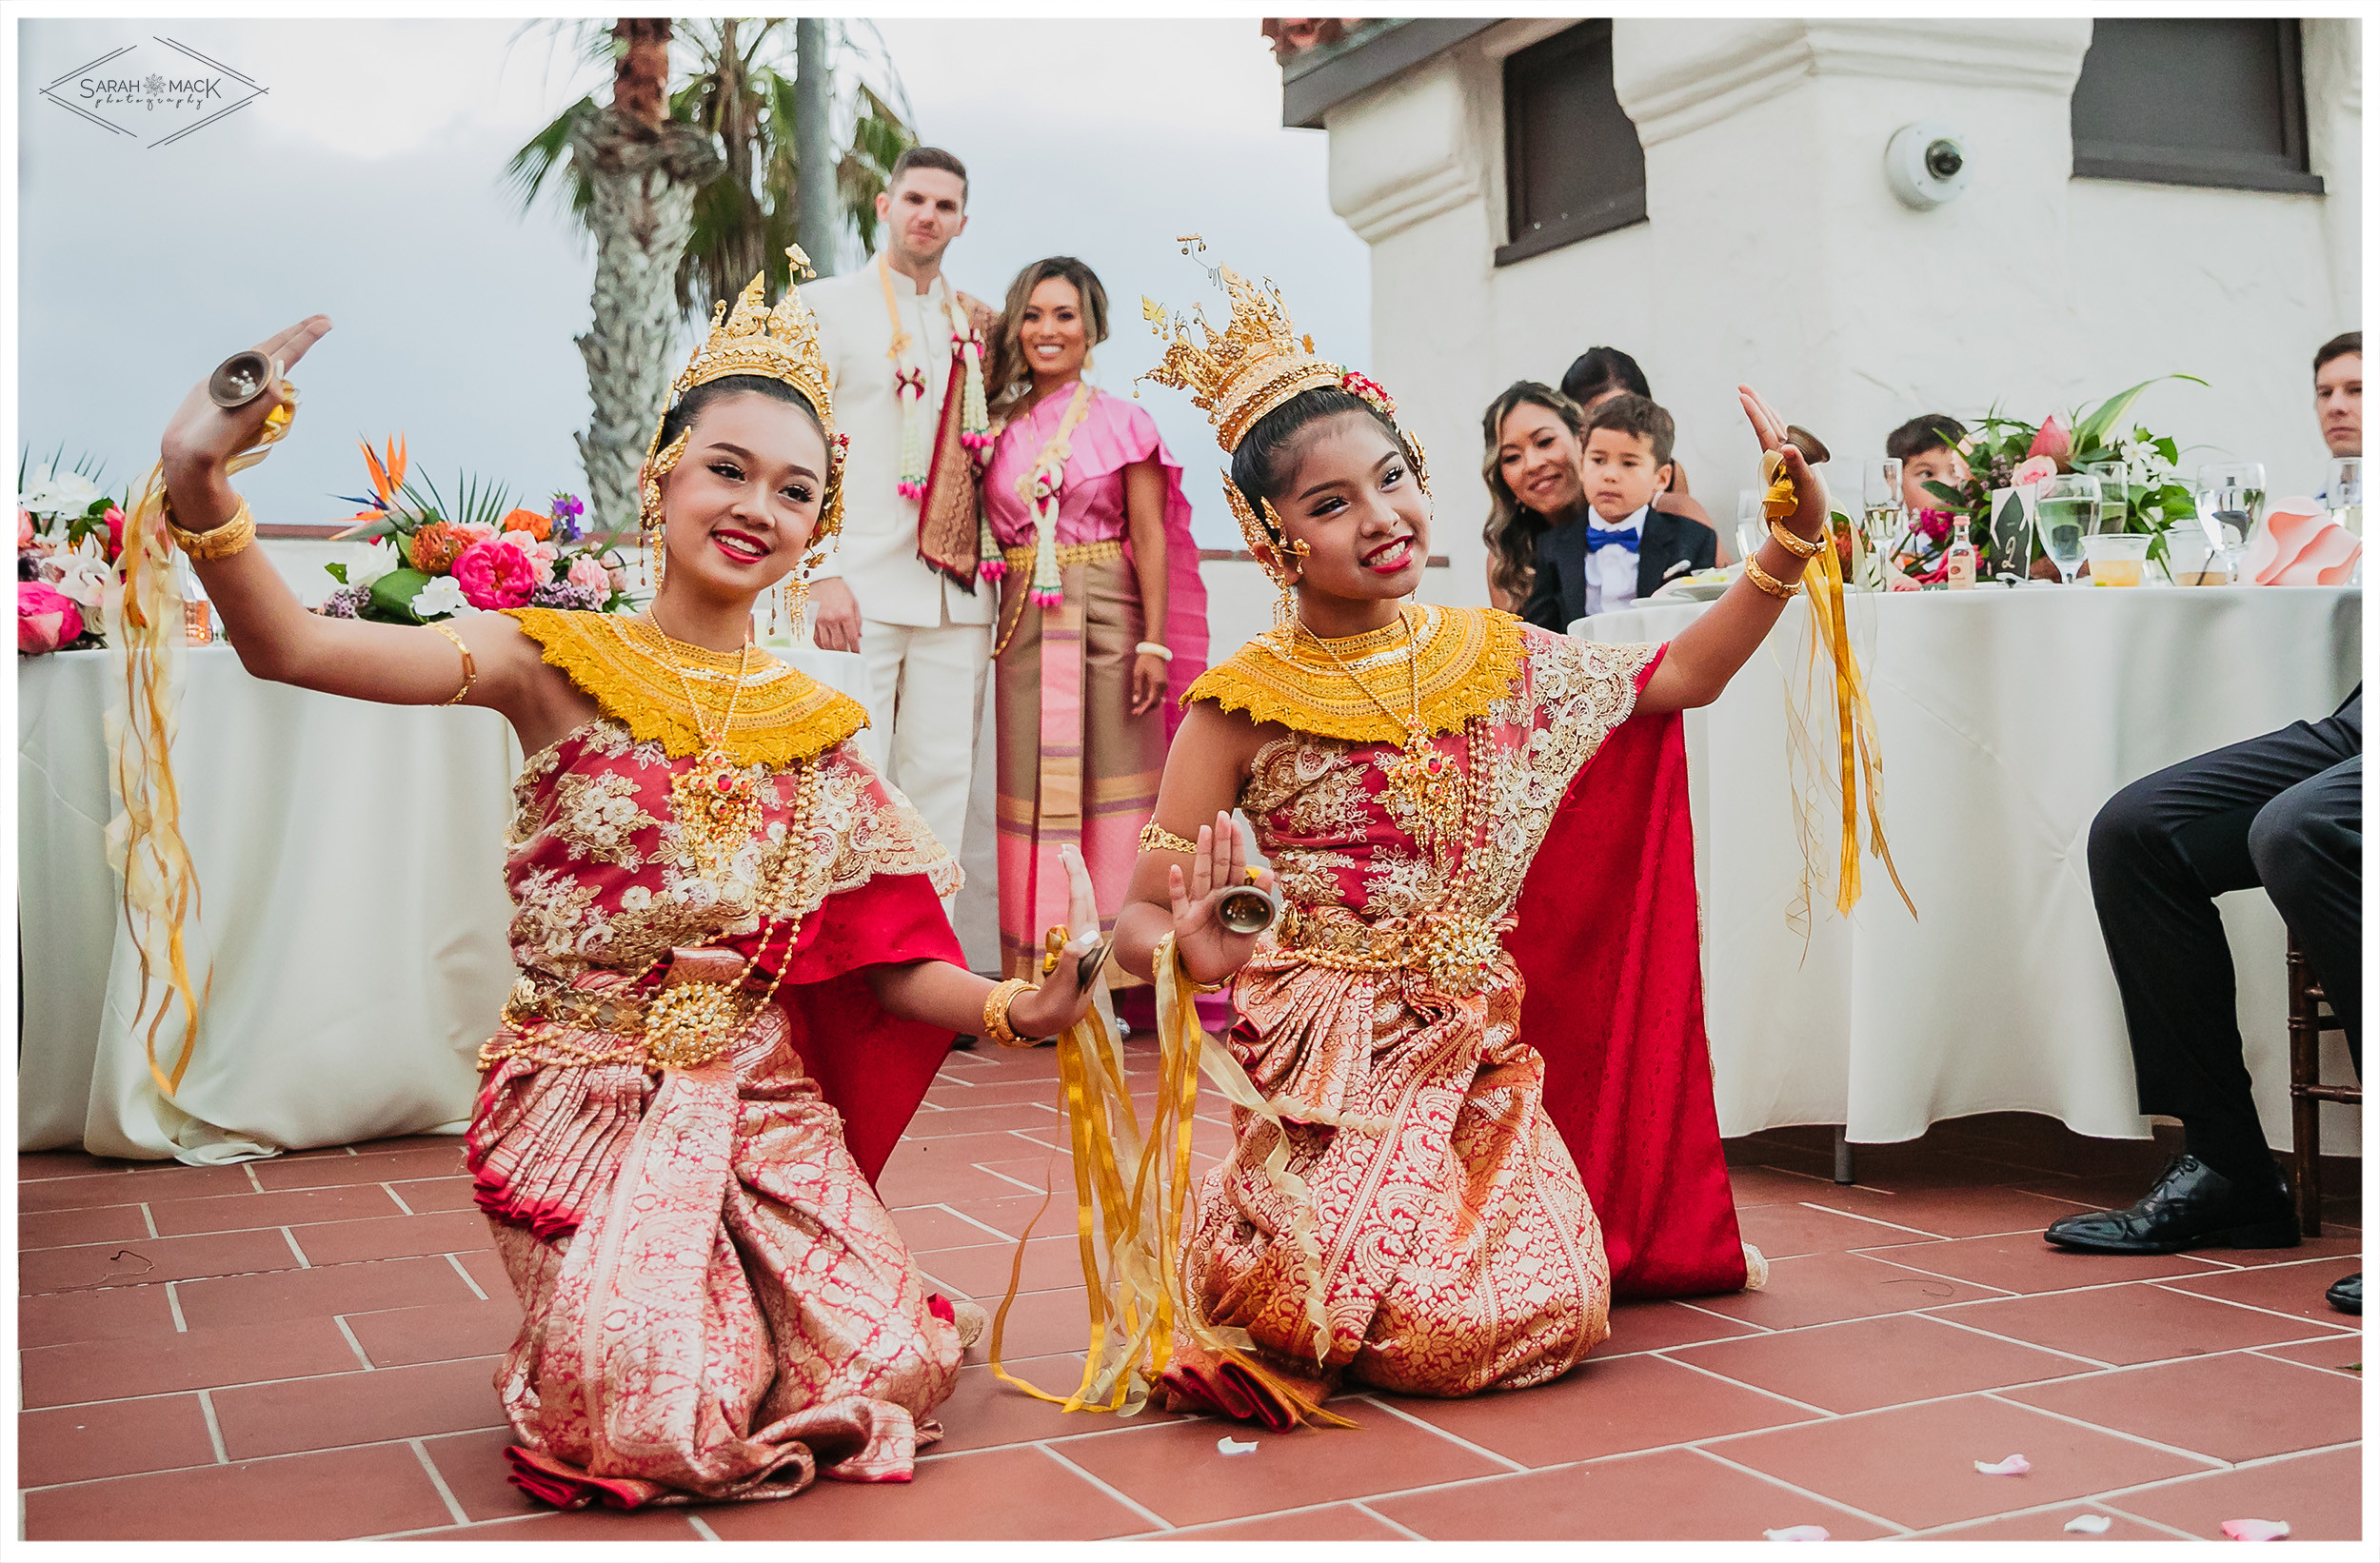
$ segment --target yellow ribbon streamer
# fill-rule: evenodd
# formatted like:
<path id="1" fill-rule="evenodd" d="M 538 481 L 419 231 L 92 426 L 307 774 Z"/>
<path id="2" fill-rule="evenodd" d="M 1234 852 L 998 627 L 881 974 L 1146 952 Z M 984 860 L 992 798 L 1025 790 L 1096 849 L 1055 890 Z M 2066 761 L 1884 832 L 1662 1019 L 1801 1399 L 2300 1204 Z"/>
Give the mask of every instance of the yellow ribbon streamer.
<path id="1" fill-rule="evenodd" d="M 1864 786 L 1869 853 L 1880 859 L 1913 919 L 1916 911 L 1891 856 L 1883 826 L 1881 753 L 1873 712 L 1853 643 L 1846 610 L 1844 575 L 1830 521 L 1817 552 L 1809 562 L 1803 584 L 1812 626 L 1810 675 L 1818 679 L 1821 653 L 1831 663 L 1835 710 L 1840 823 L 1835 901 L 1838 913 L 1847 915 L 1862 897 L 1859 819 Z M 1765 518 L 1776 521 L 1793 514 L 1800 503 L 1779 454 L 1771 451 L 1763 461 L 1771 482 L 1762 503 Z M 1819 879 L 1817 841 L 1804 820 L 1802 833 L 1805 863 L 1800 904 L 1806 909 L 1813 884 Z M 1798 748 L 1811 742 L 1789 700 L 1790 737 Z M 1797 817 L 1806 807 L 1796 797 Z"/>
<path id="2" fill-rule="evenodd" d="M 991 1370 L 1001 1381 L 1065 1410 L 1137 1415 L 1170 1362 L 1176 1331 L 1240 1367 L 1308 1420 L 1340 1426 L 1356 1425 L 1309 1401 L 1258 1363 L 1246 1331 L 1210 1326 L 1184 1294 L 1180 1277 L 1180 1250 L 1191 1179 L 1191 1146 L 1200 1072 L 1205 1071 L 1229 1099 L 1282 1128 L 1279 1141 L 1264 1167 L 1298 1217 L 1293 1239 L 1308 1258 L 1315 1292 L 1306 1299 L 1320 1361 L 1331 1338 L 1319 1297 L 1320 1257 L 1306 1185 L 1285 1170 L 1289 1144 L 1279 1110 L 1259 1096 L 1236 1059 L 1202 1029 L 1170 934 L 1155 953 L 1160 1047 L 1159 1087 L 1145 1134 L 1127 1082 L 1121 1042 L 1103 1002 L 1058 1040 L 1061 1109 L 1066 1118 L 1076 1183 L 1078 1237 L 1087 1307 L 1088 1346 L 1082 1379 L 1070 1395 L 1051 1394 L 1007 1372 L 1002 1361 L 1003 1324 L 1020 1290 L 1025 1248 L 1041 1211 L 1020 1239 L 1008 1288 L 993 1318 L 988 1348 Z"/>

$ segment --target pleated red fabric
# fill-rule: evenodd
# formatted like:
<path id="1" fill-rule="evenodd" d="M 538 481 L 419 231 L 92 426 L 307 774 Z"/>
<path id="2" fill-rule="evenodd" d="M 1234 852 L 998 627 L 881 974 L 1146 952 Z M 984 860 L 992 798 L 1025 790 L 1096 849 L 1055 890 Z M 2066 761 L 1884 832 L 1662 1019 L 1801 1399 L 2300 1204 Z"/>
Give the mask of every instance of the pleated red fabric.
<path id="1" fill-rule="evenodd" d="M 1573 1157 L 1601 1227 L 1616 1298 L 1696 1296 L 1738 1291 L 1746 1282 L 1746 1266 L 1717 1127 L 1704 1014 L 1693 833 L 1680 715 L 1636 715 L 1615 728 L 1575 781 L 1531 866 L 1518 905 L 1517 926 L 1504 940 L 1527 982 L 1520 1034 L 1545 1062 L 1544 1105 Z"/>

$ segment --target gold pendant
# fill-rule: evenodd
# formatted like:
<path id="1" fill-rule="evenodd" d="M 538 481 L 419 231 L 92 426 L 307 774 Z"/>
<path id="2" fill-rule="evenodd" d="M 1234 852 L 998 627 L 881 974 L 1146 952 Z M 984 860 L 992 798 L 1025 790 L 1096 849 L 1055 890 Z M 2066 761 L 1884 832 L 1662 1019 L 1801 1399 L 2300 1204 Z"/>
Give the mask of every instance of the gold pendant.
<path id="1" fill-rule="evenodd" d="M 693 1069 L 709 1062 L 729 1047 L 749 1022 L 749 1013 L 740 989 L 729 983 L 692 981 L 664 987 L 646 1003 L 645 1032 L 646 1054 L 651 1062 L 664 1068 Z"/>
<path id="2" fill-rule="evenodd" d="M 763 809 L 757 787 L 746 771 L 714 745 L 704 750 L 690 768 L 671 778 L 671 806 L 697 876 L 705 880 L 718 880 L 762 822 Z"/>
<path id="3" fill-rule="evenodd" d="M 1433 842 L 1443 842 L 1458 825 L 1462 807 L 1462 771 L 1458 762 L 1435 745 L 1426 730 L 1414 729 L 1401 751 L 1378 762 L 1391 785 L 1403 791 Z"/>

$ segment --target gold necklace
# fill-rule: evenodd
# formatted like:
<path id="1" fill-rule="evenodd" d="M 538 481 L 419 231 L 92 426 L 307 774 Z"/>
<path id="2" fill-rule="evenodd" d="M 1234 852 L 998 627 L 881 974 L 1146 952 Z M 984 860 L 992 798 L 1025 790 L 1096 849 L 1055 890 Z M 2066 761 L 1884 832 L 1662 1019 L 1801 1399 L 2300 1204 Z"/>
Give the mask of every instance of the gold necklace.
<path id="1" fill-rule="evenodd" d="M 671 651 L 677 643 L 658 625 L 645 620 L 645 625 L 663 643 L 662 658 L 677 676 L 685 694 L 702 746 L 687 768 L 673 775 L 670 783 L 671 806 L 697 877 L 715 881 L 724 877 L 734 859 L 763 821 L 764 806 L 748 768 L 738 764 L 723 746 L 733 726 L 749 663 L 750 644 L 739 648 L 736 672 L 725 712 L 716 733 L 706 724 L 704 709 L 683 664 Z"/>
<path id="2" fill-rule="evenodd" d="M 1329 641 L 1299 623 L 1297 628 L 1319 645 L 1335 665 L 1388 718 L 1404 728 L 1406 740 L 1398 754 L 1376 762 L 1390 784 L 1405 794 L 1419 823 L 1424 846 L 1441 865 L 1463 815 L 1462 769 L 1459 763 L 1437 745 L 1420 714 L 1418 631 L 1411 617 L 1399 610 L 1407 631 L 1406 651 L 1412 714 L 1401 717 L 1337 650 Z"/>

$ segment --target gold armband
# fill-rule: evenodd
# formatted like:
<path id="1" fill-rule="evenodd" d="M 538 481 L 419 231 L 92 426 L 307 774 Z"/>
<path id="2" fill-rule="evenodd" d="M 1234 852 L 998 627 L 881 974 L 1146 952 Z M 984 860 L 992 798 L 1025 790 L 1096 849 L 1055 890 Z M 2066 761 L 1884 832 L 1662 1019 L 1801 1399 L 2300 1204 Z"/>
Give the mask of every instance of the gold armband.
<path id="1" fill-rule="evenodd" d="M 1036 1039 L 1020 1037 L 1009 1024 L 1007 1017 L 1014 1000 L 1020 995 L 1033 990 L 1034 984 L 1022 979 L 1008 979 L 996 983 L 987 995 L 983 1010 L 983 1027 L 985 1035 L 1003 1047 L 1030 1047 Z"/>
<path id="2" fill-rule="evenodd" d="M 461 654 L 463 669 L 463 683 L 453 696 L 442 703 L 446 706 L 458 703 L 467 696 L 476 680 L 475 657 L 457 632 L 446 623 L 434 623 L 424 626 L 438 633 L 452 643 Z"/>
<path id="3" fill-rule="evenodd" d="M 1781 521 L 1772 519 L 1768 523 L 1768 530 L 1773 539 L 1795 557 L 1804 560 L 1814 558 L 1822 544 L 1820 540 L 1804 539 L 1785 527 Z"/>
<path id="4" fill-rule="evenodd" d="M 1140 832 L 1139 844 L 1142 851 L 1160 850 L 1194 855 L 1200 850 L 1196 842 L 1171 832 L 1152 820 Z"/>
<path id="5" fill-rule="evenodd" d="M 231 520 L 212 529 L 197 533 L 182 528 L 175 521 L 169 497 L 163 506 L 171 541 L 193 560 L 201 562 L 219 562 L 240 553 L 254 543 L 257 526 L 248 504 L 244 498 Z"/>
<path id="6" fill-rule="evenodd" d="M 1798 583 L 1789 584 L 1779 580 L 1761 567 L 1755 557 L 1747 556 L 1744 561 L 1745 577 L 1759 590 L 1778 600 L 1788 600 L 1801 589 Z"/>

